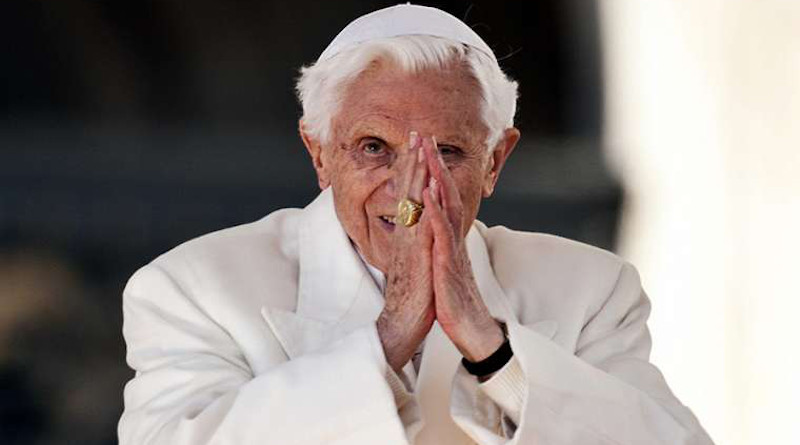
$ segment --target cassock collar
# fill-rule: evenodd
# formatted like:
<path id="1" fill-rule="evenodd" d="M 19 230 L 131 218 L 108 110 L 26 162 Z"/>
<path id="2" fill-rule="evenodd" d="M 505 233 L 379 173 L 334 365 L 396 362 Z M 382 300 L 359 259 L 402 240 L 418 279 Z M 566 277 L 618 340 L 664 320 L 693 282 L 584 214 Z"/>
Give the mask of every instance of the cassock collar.
<path id="1" fill-rule="evenodd" d="M 360 320 L 376 318 L 383 306 L 383 300 L 380 292 L 343 228 L 336 214 L 333 199 L 333 193 L 329 187 L 304 209 L 299 229 L 299 291 L 297 309 L 297 314 L 327 322 L 342 322 L 344 318 L 354 318 Z"/>

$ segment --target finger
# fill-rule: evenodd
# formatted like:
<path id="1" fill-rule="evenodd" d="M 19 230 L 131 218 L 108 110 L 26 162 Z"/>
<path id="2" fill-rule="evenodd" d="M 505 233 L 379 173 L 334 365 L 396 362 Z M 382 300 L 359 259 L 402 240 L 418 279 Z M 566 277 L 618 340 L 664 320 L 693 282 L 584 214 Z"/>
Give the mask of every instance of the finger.
<path id="1" fill-rule="evenodd" d="M 407 192 L 406 197 L 417 203 L 422 203 L 423 199 L 423 191 L 427 185 L 429 176 L 427 164 L 425 161 L 424 156 L 420 156 L 422 148 L 419 146 L 413 149 L 411 153 L 409 153 L 409 158 L 413 159 L 413 173 L 411 177 L 411 181 Z M 424 144 L 427 139 L 423 139 L 422 145 Z"/>
<path id="2" fill-rule="evenodd" d="M 437 150 L 435 142 L 435 136 L 430 139 L 427 139 L 422 142 L 422 148 L 431 176 L 437 179 L 440 182 L 443 175 L 443 166 L 437 158 Z"/>
<path id="3" fill-rule="evenodd" d="M 439 189 L 438 181 L 432 181 L 431 186 L 427 188 L 424 198 L 424 203 L 426 207 L 426 215 L 430 223 L 430 228 L 433 239 L 433 249 L 438 256 L 445 259 L 449 258 L 452 251 L 454 236 L 453 228 L 442 207 L 438 197 Z"/>
<path id="4" fill-rule="evenodd" d="M 449 169 L 446 165 L 441 154 L 437 148 L 435 138 L 432 138 L 430 145 L 423 144 L 423 150 L 425 151 L 427 163 L 431 173 L 431 177 L 435 179 L 438 184 L 437 191 L 438 199 L 441 207 L 449 218 L 452 224 L 457 228 L 461 223 L 461 217 L 462 205 L 458 188 L 456 183 Z"/>
<path id="5" fill-rule="evenodd" d="M 421 218 L 416 227 L 417 246 L 420 250 L 420 253 L 429 253 L 433 242 L 433 232 L 430 219 L 431 219 L 429 212 L 423 211 Z M 423 198 L 420 202 L 425 205 L 427 211 L 427 202 L 424 198 L 430 195 L 430 190 L 426 187 L 422 193 Z"/>
<path id="6" fill-rule="evenodd" d="M 427 164 L 432 176 L 438 181 L 441 187 L 439 188 L 441 199 L 441 204 L 444 209 L 448 209 L 452 207 L 460 207 L 461 203 L 459 191 L 454 179 L 442 156 L 437 147 L 435 136 L 430 139 L 423 141 L 423 150 L 425 151 Z"/>
<path id="7" fill-rule="evenodd" d="M 440 185 L 439 189 L 442 208 L 449 212 L 452 209 L 461 209 L 461 202 L 460 195 L 457 184 L 445 162 L 441 153 L 438 148 L 434 137 L 433 141 L 434 145 L 434 152 L 436 156 L 437 163 L 440 167 L 441 174 L 439 180 Z"/>
<path id="8" fill-rule="evenodd" d="M 395 189 L 398 193 L 397 197 L 398 201 L 406 197 L 413 178 L 416 156 L 411 156 L 412 153 L 419 148 L 416 147 L 420 146 L 421 142 L 416 131 L 411 131 L 409 134 L 409 139 L 407 152 L 404 155 L 397 157 L 401 160 L 398 165 L 394 175 L 397 175 L 396 184 L 400 185 Z"/>
<path id="9" fill-rule="evenodd" d="M 407 151 L 401 154 L 402 161 L 398 163 L 398 168 L 395 174 L 399 177 L 398 182 L 402 185 L 395 190 L 395 196 L 398 204 L 407 198 L 419 203 L 422 199 L 418 196 L 422 193 L 414 191 L 419 188 L 416 184 L 415 178 L 419 175 L 418 157 L 418 153 L 421 148 L 421 139 L 416 131 L 411 131 L 409 134 L 409 139 Z M 395 237 L 406 238 L 406 234 L 410 231 L 414 234 L 418 230 L 414 227 L 406 227 L 397 217 L 395 227 L 401 229 L 395 231 Z M 396 216 L 399 217 L 399 207 Z"/>

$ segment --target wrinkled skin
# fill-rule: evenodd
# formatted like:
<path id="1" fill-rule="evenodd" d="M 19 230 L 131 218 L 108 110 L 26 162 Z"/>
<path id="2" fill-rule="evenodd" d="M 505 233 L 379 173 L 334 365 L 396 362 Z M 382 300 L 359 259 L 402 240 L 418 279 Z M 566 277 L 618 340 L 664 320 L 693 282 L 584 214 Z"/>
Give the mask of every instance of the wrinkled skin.
<path id="1" fill-rule="evenodd" d="M 472 273 L 464 239 L 478 212 L 481 199 L 492 194 L 501 169 L 519 138 L 519 132 L 513 128 L 508 129 L 491 152 L 486 145 L 488 130 L 481 119 L 479 87 L 466 67 L 455 64 L 441 70 L 429 70 L 414 74 L 404 73 L 385 62 L 375 62 L 346 89 L 340 112 L 333 119 L 332 141 L 324 144 L 310 137 L 300 123 L 301 136 L 310 154 L 321 188 L 332 187 L 337 215 L 345 231 L 364 258 L 386 274 L 385 306 L 377 322 L 378 330 L 389 365 L 398 372 L 408 361 L 436 320 L 461 353 L 469 360 L 477 361 L 487 357 L 502 344 L 503 334 L 497 322 L 493 320 L 480 295 Z M 388 222 L 395 216 L 398 201 L 405 197 L 424 204 L 425 209 L 419 223 L 409 228 Z"/>

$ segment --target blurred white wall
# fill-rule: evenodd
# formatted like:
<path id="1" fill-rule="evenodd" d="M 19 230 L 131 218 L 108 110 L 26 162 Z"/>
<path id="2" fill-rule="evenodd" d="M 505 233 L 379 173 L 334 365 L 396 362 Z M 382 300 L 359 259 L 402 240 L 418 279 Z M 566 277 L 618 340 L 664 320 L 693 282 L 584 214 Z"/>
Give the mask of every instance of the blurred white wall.
<path id="1" fill-rule="evenodd" d="M 626 188 L 619 252 L 637 266 L 654 305 L 650 325 L 654 340 L 653 361 L 661 368 L 678 397 L 689 405 L 718 444 L 800 444 L 800 258 L 800 1 L 788 0 L 606 0 L 600 2 L 606 93 L 605 143 L 610 161 Z"/>

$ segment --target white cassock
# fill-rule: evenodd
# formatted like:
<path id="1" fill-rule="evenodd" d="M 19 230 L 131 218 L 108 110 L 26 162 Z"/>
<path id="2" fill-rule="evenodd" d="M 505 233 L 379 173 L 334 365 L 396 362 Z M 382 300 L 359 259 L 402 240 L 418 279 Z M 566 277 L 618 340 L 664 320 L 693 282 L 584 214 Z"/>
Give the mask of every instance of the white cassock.
<path id="1" fill-rule="evenodd" d="M 375 324 L 384 302 L 380 290 L 337 220 L 330 189 L 305 208 L 276 211 L 260 221 L 207 235 L 179 246 L 136 272 L 124 291 L 124 334 L 128 349 L 127 361 L 137 374 L 125 387 L 125 410 L 119 424 L 120 443 L 180 445 L 217 444 L 583 444 L 707 444 L 712 443 L 690 411 L 673 396 L 658 370 L 648 360 L 650 341 L 646 323 L 650 307 L 634 268 L 609 252 L 553 236 L 489 228 L 476 221 L 467 237 L 467 248 L 479 290 L 493 316 L 507 323 L 514 358 L 488 382 L 480 383 L 460 366 L 460 355 L 436 323 L 427 338 L 418 371 L 410 363 L 399 377 L 387 366 Z"/>

